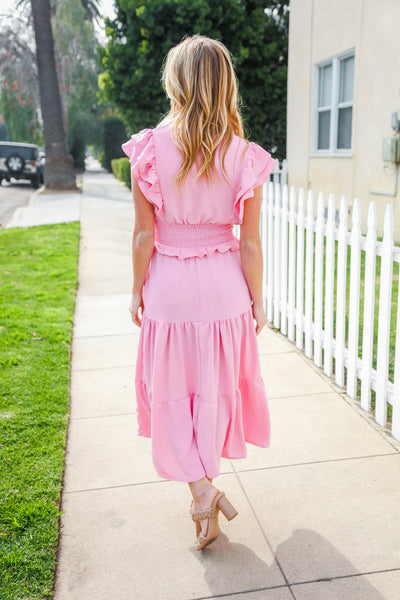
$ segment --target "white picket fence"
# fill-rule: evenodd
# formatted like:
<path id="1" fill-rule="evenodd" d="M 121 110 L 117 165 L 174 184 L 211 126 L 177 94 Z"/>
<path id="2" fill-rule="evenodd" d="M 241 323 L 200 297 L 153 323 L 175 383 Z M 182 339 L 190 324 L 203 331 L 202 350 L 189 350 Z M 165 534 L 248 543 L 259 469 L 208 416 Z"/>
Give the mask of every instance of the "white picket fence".
<path id="1" fill-rule="evenodd" d="M 330 195 L 326 211 L 323 194 L 318 194 L 316 218 L 314 218 L 314 198 L 311 190 L 306 194 L 301 188 L 297 194 L 296 189 L 270 182 L 264 185 L 261 221 L 261 230 L 264 261 L 264 298 L 268 320 L 320 367 L 340 386 L 344 387 L 351 398 L 356 399 L 358 379 L 361 385 L 360 399 L 362 408 L 371 413 L 371 390 L 375 390 L 375 421 L 386 427 L 388 403 L 392 405 L 392 435 L 400 440 L 400 284 L 394 312 L 392 305 L 392 287 L 395 265 L 400 262 L 400 248 L 393 244 L 393 212 L 391 204 L 386 207 L 383 242 L 377 241 L 375 202 L 369 204 L 367 236 L 361 234 L 360 200 L 355 199 L 352 208 L 352 227 L 348 231 L 348 205 L 345 197 L 341 197 L 338 227 L 334 195 Z M 389 378 L 389 348 L 391 321 L 396 319 L 395 364 L 393 382 Z M 377 347 L 377 356 L 374 356 L 375 288 L 379 284 L 379 305 Z M 347 290 L 348 247 L 350 247 L 350 284 Z M 381 259 L 380 274 L 376 275 L 377 256 Z M 362 326 L 362 348 L 359 354 L 360 322 Z M 365 265 L 363 279 L 361 275 L 362 257 Z M 360 299 L 363 303 L 363 314 L 360 315 Z"/>

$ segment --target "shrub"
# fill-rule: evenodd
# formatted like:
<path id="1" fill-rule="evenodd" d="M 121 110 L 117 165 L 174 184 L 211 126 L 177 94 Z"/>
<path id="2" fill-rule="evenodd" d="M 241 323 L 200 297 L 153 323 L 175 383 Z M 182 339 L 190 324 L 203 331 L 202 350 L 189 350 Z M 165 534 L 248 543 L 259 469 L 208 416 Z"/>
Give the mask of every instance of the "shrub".
<path id="1" fill-rule="evenodd" d="M 111 160 L 111 167 L 113 175 L 119 180 L 123 182 L 131 190 L 131 167 L 128 157 L 123 158 L 115 159 Z"/>

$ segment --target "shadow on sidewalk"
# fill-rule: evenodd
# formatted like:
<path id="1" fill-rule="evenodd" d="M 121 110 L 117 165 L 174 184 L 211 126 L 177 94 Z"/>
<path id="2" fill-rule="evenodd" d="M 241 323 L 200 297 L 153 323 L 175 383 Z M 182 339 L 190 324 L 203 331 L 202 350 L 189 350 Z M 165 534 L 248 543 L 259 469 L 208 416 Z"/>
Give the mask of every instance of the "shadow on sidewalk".
<path id="1" fill-rule="evenodd" d="M 362 575 L 358 575 L 355 567 L 322 536 L 317 532 L 306 529 L 299 529 L 294 531 L 292 536 L 278 546 L 275 555 L 290 583 L 294 581 L 299 582 L 312 582 L 323 581 L 328 585 L 332 577 L 339 577 L 342 582 L 344 576 L 355 576 L 354 591 L 351 596 L 352 600 L 384 600 L 384 598 L 370 582 Z M 217 541 L 208 548 L 201 552 L 191 549 L 205 569 L 204 578 L 213 596 L 268 589 L 268 571 L 271 571 L 271 588 L 276 587 L 276 566 L 264 562 L 248 547 L 242 544 L 230 543 L 228 537 L 221 533 Z M 327 589 L 321 595 L 316 597 L 326 598 Z M 292 585 L 292 589 L 295 596 L 297 585 Z"/>

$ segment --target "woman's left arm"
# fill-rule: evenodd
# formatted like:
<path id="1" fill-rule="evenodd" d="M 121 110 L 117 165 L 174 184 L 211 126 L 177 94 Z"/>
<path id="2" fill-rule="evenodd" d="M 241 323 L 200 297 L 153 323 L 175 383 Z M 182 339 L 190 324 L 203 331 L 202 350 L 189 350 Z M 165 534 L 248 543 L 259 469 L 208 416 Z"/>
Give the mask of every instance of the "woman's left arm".
<path id="1" fill-rule="evenodd" d="M 132 243 L 133 285 L 131 302 L 129 309 L 131 313 L 132 320 L 136 325 L 141 326 L 141 316 L 139 316 L 139 309 L 143 309 L 142 289 L 154 249 L 155 229 L 155 224 L 154 207 L 145 197 L 139 187 L 135 178 L 132 173 L 132 189 L 135 212 L 135 222 Z"/>

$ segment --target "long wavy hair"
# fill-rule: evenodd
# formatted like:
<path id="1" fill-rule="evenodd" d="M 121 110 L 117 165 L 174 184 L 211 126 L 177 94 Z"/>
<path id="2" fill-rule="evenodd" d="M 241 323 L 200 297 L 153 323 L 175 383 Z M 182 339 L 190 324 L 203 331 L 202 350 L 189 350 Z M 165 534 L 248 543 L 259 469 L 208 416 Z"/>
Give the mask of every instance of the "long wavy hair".
<path id="1" fill-rule="evenodd" d="M 162 122 L 170 124 L 173 138 L 183 157 L 182 165 L 176 176 L 176 185 L 184 184 L 194 162 L 198 167 L 197 177 L 204 175 L 209 182 L 216 173 L 215 163 L 216 153 L 219 147 L 219 159 L 223 175 L 229 181 L 224 166 L 224 159 L 234 134 L 244 138 L 242 121 L 239 109 L 239 99 L 237 82 L 229 52 L 221 42 L 199 35 L 194 35 L 185 39 L 169 51 L 163 69 L 162 80 L 164 88 L 171 104 L 170 110 Z"/>

